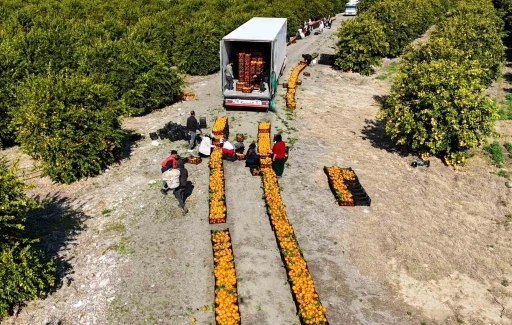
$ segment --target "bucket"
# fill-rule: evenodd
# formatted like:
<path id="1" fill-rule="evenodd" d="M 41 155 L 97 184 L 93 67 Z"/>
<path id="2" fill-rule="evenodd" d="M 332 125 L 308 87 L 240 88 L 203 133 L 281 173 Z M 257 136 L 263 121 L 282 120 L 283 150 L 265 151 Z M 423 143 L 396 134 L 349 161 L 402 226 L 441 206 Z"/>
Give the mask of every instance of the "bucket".
<path id="1" fill-rule="evenodd" d="M 206 120 L 206 118 L 204 117 L 200 117 L 199 122 L 199 128 L 203 129 L 207 127 Z"/>

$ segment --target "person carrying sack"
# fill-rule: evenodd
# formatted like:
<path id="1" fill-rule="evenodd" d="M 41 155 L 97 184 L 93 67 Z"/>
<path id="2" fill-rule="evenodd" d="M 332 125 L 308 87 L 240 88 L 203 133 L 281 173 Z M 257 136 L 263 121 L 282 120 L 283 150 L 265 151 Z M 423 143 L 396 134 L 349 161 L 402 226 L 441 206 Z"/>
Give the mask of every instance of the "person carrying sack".
<path id="1" fill-rule="evenodd" d="M 161 188 L 161 190 L 163 194 L 167 194 L 167 190 L 171 189 L 175 189 L 180 186 L 180 178 L 181 172 L 178 168 L 174 168 L 166 171 L 162 174 L 162 178 L 163 180 L 166 184 L 167 185 L 165 190 Z"/>
<path id="2" fill-rule="evenodd" d="M 176 168 L 178 156 L 176 150 L 172 150 L 170 156 L 169 156 L 161 162 L 161 172 L 164 173 L 169 170 Z M 160 190 L 162 194 L 167 194 L 168 188 L 169 190 L 168 185 L 166 181 L 164 181 L 161 190 Z"/>

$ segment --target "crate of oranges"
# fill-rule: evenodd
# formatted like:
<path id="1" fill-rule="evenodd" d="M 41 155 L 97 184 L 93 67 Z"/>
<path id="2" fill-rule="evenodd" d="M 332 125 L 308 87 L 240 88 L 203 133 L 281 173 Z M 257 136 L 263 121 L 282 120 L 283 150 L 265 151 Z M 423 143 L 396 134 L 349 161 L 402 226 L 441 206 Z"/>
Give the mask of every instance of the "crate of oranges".
<path id="1" fill-rule="evenodd" d="M 202 161 L 203 160 L 199 157 L 194 156 L 190 156 L 188 157 L 187 158 L 187 163 L 197 165 L 201 163 Z"/>
<path id="2" fill-rule="evenodd" d="M 234 257 L 229 229 L 219 231 L 215 230 L 211 230 L 211 238 L 213 254 L 215 286 L 215 318 L 217 324 L 234 325 L 239 325 L 241 322 L 238 300 L 237 280 L 235 268 Z"/>

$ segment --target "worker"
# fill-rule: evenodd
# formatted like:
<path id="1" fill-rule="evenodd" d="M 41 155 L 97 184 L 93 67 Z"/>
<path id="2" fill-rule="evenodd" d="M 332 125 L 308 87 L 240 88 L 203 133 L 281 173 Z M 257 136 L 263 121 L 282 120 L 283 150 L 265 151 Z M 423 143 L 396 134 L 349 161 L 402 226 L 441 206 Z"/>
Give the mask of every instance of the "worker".
<path id="1" fill-rule="evenodd" d="M 312 60 L 312 56 L 309 54 L 303 54 L 302 56 L 304 60 L 304 62 L 305 60 L 308 66 L 310 65 Z"/>
<path id="2" fill-rule="evenodd" d="M 161 172 L 163 173 L 169 170 L 176 168 L 177 164 L 178 154 L 176 150 L 172 150 L 169 156 L 161 162 Z M 168 185 L 166 181 L 163 181 L 163 184 L 161 190 L 160 190 L 162 194 L 166 194 L 169 189 Z"/>
<path id="3" fill-rule="evenodd" d="M 188 209 L 185 204 L 185 190 L 187 185 L 188 179 L 188 172 L 186 168 L 184 166 L 184 162 L 181 158 L 177 162 L 177 168 L 180 172 L 179 181 L 179 186 L 174 189 L 173 193 L 178 202 L 179 207 L 183 209 L 183 214 L 187 214 L 188 213 Z"/>
<path id="4" fill-rule="evenodd" d="M 244 142 L 243 144 L 244 138 L 243 136 L 237 136 L 236 141 L 234 145 L 235 153 L 239 153 L 243 154 L 245 147 Z"/>
<path id="5" fill-rule="evenodd" d="M 199 126 L 199 124 L 196 118 L 195 117 L 195 111 L 191 110 L 190 115 L 187 119 L 187 127 L 190 137 L 190 139 L 188 151 L 190 153 L 192 152 L 196 142 L 196 132 L 199 131 L 202 135 L 202 132 Z"/>
<path id="6" fill-rule="evenodd" d="M 224 71 L 226 79 L 226 88 L 229 90 L 233 90 L 233 75 L 234 77 L 233 70 L 233 63 L 231 60 L 226 66 Z"/>
<path id="7" fill-rule="evenodd" d="M 213 135 L 209 134 L 211 135 L 206 135 L 202 140 L 199 147 L 198 152 L 200 157 L 209 157 L 211 154 L 212 149 L 214 146 L 213 144 L 212 146 L 212 141 Z"/>
<path id="8" fill-rule="evenodd" d="M 224 159 L 232 161 L 236 160 L 235 154 L 235 150 L 233 145 L 226 139 L 228 138 L 225 138 L 221 139 L 222 148 L 223 158 Z"/>

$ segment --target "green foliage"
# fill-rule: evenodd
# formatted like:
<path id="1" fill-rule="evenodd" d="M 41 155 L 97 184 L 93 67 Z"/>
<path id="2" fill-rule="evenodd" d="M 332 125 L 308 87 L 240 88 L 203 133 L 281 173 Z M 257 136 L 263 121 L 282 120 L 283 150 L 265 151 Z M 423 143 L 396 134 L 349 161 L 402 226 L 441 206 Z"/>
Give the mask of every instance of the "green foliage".
<path id="1" fill-rule="evenodd" d="M 384 27 L 375 19 L 372 16 L 363 14 L 354 19 L 344 21 L 339 28 L 335 64 L 335 66 L 344 71 L 354 70 L 364 75 L 368 75 L 374 73 L 374 67 L 380 65 L 382 56 L 388 51 L 388 44 L 385 40 Z"/>
<path id="2" fill-rule="evenodd" d="M 511 142 L 507 142 L 503 144 L 505 145 L 504 146 L 508 153 L 508 157 L 511 158 L 512 158 L 512 144 Z"/>
<path id="3" fill-rule="evenodd" d="M 278 1 L 256 0 L 252 1 L 238 0 L 115 0 L 111 1 L 91 0 L 49 0 L 33 1 L 5 0 L 0 7 L 0 146 L 18 141 L 24 151 L 40 161 L 45 173 L 54 180 L 68 183 L 87 176 L 95 175 L 115 160 L 115 152 L 120 146 L 121 131 L 117 117 L 145 114 L 172 102 L 181 89 L 183 81 L 172 67 L 176 66 L 184 73 L 203 75 L 217 71 L 219 67 L 219 40 L 226 34 L 254 16 L 288 17 L 288 35 L 294 35 L 301 21 L 331 14 L 344 2 L 340 0 L 286 0 Z"/>
<path id="4" fill-rule="evenodd" d="M 351 70 L 367 75 L 372 73 L 373 69 L 368 69 L 368 62 L 375 62 L 385 56 L 396 57 L 400 55 L 405 47 L 435 23 L 455 4 L 456 0 L 441 1 L 437 0 L 392 0 L 388 1 L 374 0 L 362 0 L 358 5 L 358 11 L 367 17 L 372 17 L 380 25 L 378 38 L 366 34 L 359 30 L 346 30 L 350 28 L 366 29 L 364 24 L 354 26 L 342 24 L 338 35 L 339 39 L 337 46 L 336 56 L 341 59 L 337 65 L 344 70 L 343 66 L 346 57 L 358 58 L 356 60 L 352 59 L 347 66 L 352 65 Z M 370 44 L 365 47 L 371 46 L 369 39 L 377 43 L 376 47 L 380 48 L 383 43 L 387 44 L 386 51 L 378 51 L 364 50 L 357 46 L 347 46 L 343 43 L 350 41 L 354 43 Z"/>
<path id="5" fill-rule="evenodd" d="M 501 76 L 501 70 L 504 60 L 504 48 L 501 40 L 503 36 L 503 24 L 502 20 L 498 18 L 490 2 L 464 2 L 448 14 L 447 18 L 438 24 L 436 29 L 431 33 L 431 38 L 445 38 L 450 40 L 450 46 L 460 50 L 464 53 L 463 59 L 478 60 L 485 72 L 482 76 L 485 85 L 490 85 L 492 81 Z"/>
<path id="6" fill-rule="evenodd" d="M 176 27 L 176 34 L 181 36 L 175 39 L 173 50 L 173 60 L 179 68 L 192 74 L 201 75 L 209 74 L 219 69 L 219 41 L 224 35 L 224 31 L 220 29 L 216 22 L 212 21 L 207 15 L 200 17 L 191 17 L 191 19 L 181 24 Z"/>
<path id="7" fill-rule="evenodd" d="M 360 0 L 357 5 L 357 8 L 358 14 L 361 14 L 367 11 L 378 2 L 383 1 L 381 0 Z"/>
<path id="8" fill-rule="evenodd" d="M 505 107 L 500 107 L 499 111 L 499 115 L 501 120 L 512 120 L 512 93 L 511 95 L 510 93 L 506 95 Z"/>
<path id="9" fill-rule="evenodd" d="M 29 78 L 22 84 L 18 88 L 19 109 L 12 113 L 14 124 L 17 130 L 17 139 L 21 144 L 24 151 L 40 161 L 43 170 L 52 180 L 66 183 L 70 183 L 84 177 L 96 175 L 117 159 L 117 152 L 121 146 L 122 135 L 117 115 L 112 107 L 113 101 L 113 90 L 109 85 L 94 82 L 92 78 L 74 73 L 62 73 L 56 74 L 49 72 L 45 75 L 40 75 Z"/>
<path id="10" fill-rule="evenodd" d="M 504 162 L 504 155 L 503 150 L 499 142 L 495 141 L 490 144 L 486 146 L 484 146 L 484 150 L 488 153 L 495 166 L 500 167 L 502 167 Z"/>
<path id="11" fill-rule="evenodd" d="M 450 12 L 447 19 L 438 23 L 438 27 L 431 35 L 427 43 L 415 46 L 409 46 L 405 51 L 390 96 L 385 100 L 382 116 L 386 121 L 386 132 L 397 144 L 405 146 L 417 152 L 443 156 L 448 164 L 463 164 L 468 156 L 467 151 L 484 143 L 487 137 L 494 134 L 493 129 L 494 122 L 498 117 L 498 108 L 484 93 L 486 88 L 499 74 L 503 58 L 503 47 L 500 37 L 501 24 L 497 21 L 493 10 L 484 4 L 470 2 L 461 4 L 457 9 Z M 481 38 L 483 30 L 489 37 Z"/>
<path id="12" fill-rule="evenodd" d="M 0 158 L 0 284 L 0 317 L 5 316 L 10 307 L 38 297 L 47 289 L 54 285 L 55 273 L 55 267 L 53 261 L 46 261 L 43 252 L 34 246 L 37 241 L 28 237 L 25 231 L 26 213 L 37 207 L 36 201 L 26 197 L 24 192 L 28 187 L 16 176 L 17 162 L 8 167 L 5 158 Z"/>
<path id="13" fill-rule="evenodd" d="M 493 122 L 497 116 L 497 109 L 490 99 L 483 94 L 485 88 L 481 82 L 483 71 L 477 61 L 449 60 L 450 55 L 459 58 L 461 51 L 442 46 L 446 40 L 435 40 L 417 49 L 409 48 L 401 62 L 390 96 L 385 99 L 383 115 L 386 121 L 386 132 L 397 144 L 406 146 L 415 151 L 444 156 L 449 163 L 463 164 L 465 159 L 464 151 L 478 146 L 485 141 L 486 137 L 493 134 Z"/>
<path id="14" fill-rule="evenodd" d="M 82 47 L 77 55 L 78 61 L 78 71 L 94 78 L 96 82 L 112 85 L 114 90 L 114 98 L 118 101 L 116 105 L 120 115 L 141 115 L 170 102 L 180 90 L 182 83 L 177 74 L 166 65 L 160 53 L 151 50 L 146 44 L 124 39 L 117 41 L 108 41 L 96 44 L 92 47 Z"/>

